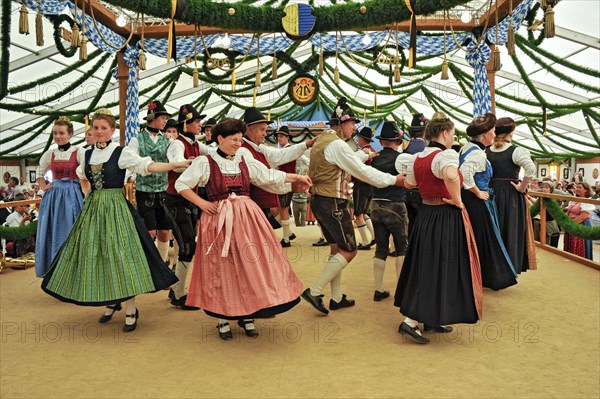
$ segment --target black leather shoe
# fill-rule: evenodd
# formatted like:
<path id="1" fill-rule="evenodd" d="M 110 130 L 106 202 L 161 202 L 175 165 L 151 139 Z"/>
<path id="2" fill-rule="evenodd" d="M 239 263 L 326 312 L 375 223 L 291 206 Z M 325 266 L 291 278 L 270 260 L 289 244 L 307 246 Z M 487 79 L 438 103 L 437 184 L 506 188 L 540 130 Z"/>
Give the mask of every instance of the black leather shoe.
<path id="1" fill-rule="evenodd" d="M 368 245 L 371 247 L 372 246 L 376 244 L 375 240 L 372 240 Z"/>
<path id="2" fill-rule="evenodd" d="M 374 301 L 380 301 L 390 296 L 390 292 L 389 291 L 385 291 L 381 292 L 376 290 L 374 293 Z"/>
<path id="3" fill-rule="evenodd" d="M 322 246 L 326 246 L 328 245 L 327 241 L 323 238 L 320 238 L 319 241 L 316 242 L 311 245 L 314 246 L 319 247 Z"/>
<path id="4" fill-rule="evenodd" d="M 324 306 L 322 298 L 323 298 L 323 295 L 313 296 L 310 292 L 310 288 L 307 288 L 301 295 L 303 299 L 304 299 L 320 312 L 326 315 L 329 313 L 329 310 Z"/>
<path id="5" fill-rule="evenodd" d="M 285 241 L 283 238 L 280 242 L 280 243 L 283 248 L 287 248 L 292 246 L 291 245 L 290 241 Z"/>
<path id="6" fill-rule="evenodd" d="M 111 320 L 113 316 L 116 311 L 120 311 L 122 308 L 120 303 L 118 303 L 114 305 L 108 305 L 107 307 L 108 309 L 112 309 L 114 311 L 109 315 L 102 315 L 100 319 L 99 318 L 99 323 L 105 323 Z"/>
<path id="7" fill-rule="evenodd" d="M 232 340 L 233 338 L 231 328 L 226 331 L 220 331 L 225 327 L 229 327 L 229 323 L 227 322 L 225 323 L 219 324 L 217 325 L 218 333 L 220 338 L 225 341 Z"/>
<path id="8" fill-rule="evenodd" d="M 446 333 L 449 333 L 453 331 L 453 327 L 449 326 L 435 326 L 424 324 L 424 332 Z"/>
<path id="9" fill-rule="evenodd" d="M 291 241 L 297 238 L 297 236 L 293 233 L 291 233 L 290 237 L 289 235 L 289 240 Z"/>
<path id="10" fill-rule="evenodd" d="M 402 322 L 399 327 L 398 331 L 400 334 L 409 336 L 411 339 L 418 343 L 423 344 L 429 343 L 430 341 L 429 339 L 421 335 L 417 327 L 410 327 L 407 323 L 403 322 Z"/>
<path id="11" fill-rule="evenodd" d="M 130 315 L 126 315 L 126 319 L 127 317 L 131 318 L 135 317 L 135 320 L 133 324 L 124 324 L 123 329 L 124 332 L 131 332 L 135 330 L 137 326 L 137 322 L 139 318 L 139 312 L 137 308 L 135 314 Z"/>
<path id="12" fill-rule="evenodd" d="M 186 303 L 187 295 L 186 295 L 182 297 L 178 299 L 177 299 L 173 296 L 171 299 L 171 304 L 174 306 L 179 308 L 183 310 L 199 310 L 200 308 L 198 307 L 186 305 Z"/>
<path id="13" fill-rule="evenodd" d="M 340 302 L 337 302 L 332 299 L 330 300 L 329 307 L 330 310 L 336 310 L 347 307 L 351 307 L 355 305 L 355 300 L 351 299 L 347 299 L 345 294 L 343 294 L 341 299 Z"/>
<path id="14" fill-rule="evenodd" d="M 371 248 L 372 247 L 368 244 L 365 244 L 367 245 L 360 243 L 357 247 L 358 250 L 370 250 Z"/>
<path id="15" fill-rule="evenodd" d="M 174 293 L 173 289 L 169 289 L 168 299 L 169 298 L 171 301 L 174 297 Z"/>
<path id="16" fill-rule="evenodd" d="M 238 320 L 237 324 L 242 328 L 243 328 L 246 335 L 246 336 L 251 337 L 255 337 L 259 336 L 259 333 L 254 326 L 254 320 Z"/>

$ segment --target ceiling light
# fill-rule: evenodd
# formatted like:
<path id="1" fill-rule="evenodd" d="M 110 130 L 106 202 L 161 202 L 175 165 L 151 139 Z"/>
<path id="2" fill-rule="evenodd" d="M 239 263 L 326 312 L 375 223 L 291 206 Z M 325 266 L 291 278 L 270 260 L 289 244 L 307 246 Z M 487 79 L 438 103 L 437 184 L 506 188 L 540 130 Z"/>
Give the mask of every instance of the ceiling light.
<path id="1" fill-rule="evenodd" d="M 125 15 L 123 14 L 119 14 L 119 15 L 116 19 L 116 24 L 120 27 L 124 27 L 127 23 L 127 19 Z"/>
<path id="2" fill-rule="evenodd" d="M 469 23 L 471 20 L 471 13 L 467 10 L 465 10 L 461 16 L 461 21 L 464 23 Z"/>

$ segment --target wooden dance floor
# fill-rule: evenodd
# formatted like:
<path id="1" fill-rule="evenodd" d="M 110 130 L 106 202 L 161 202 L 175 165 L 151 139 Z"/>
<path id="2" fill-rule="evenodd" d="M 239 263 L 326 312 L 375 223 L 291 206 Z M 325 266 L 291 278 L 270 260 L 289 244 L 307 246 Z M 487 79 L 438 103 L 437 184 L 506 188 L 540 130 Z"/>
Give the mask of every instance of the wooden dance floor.
<path id="1" fill-rule="evenodd" d="M 0 318 L 2 333 L 0 352 L 0 398 L 386 398 L 598 398 L 600 394 L 599 271 L 544 251 L 538 251 L 539 269 L 521 275 L 517 286 L 498 292 L 484 290 L 484 317 L 477 325 L 457 325 L 451 334 L 431 335 L 432 343 L 419 345 L 405 339 L 396 332 L 402 317 L 390 298 L 380 302 L 373 302 L 373 251 L 361 251 L 343 274 L 343 290 L 358 303 L 354 308 L 342 309 L 323 317 L 304 301 L 288 313 L 256 322 L 261 336 L 253 340 L 244 336 L 239 327 L 233 325 L 234 341 L 223 342 L 218 338 L 215 321 L 200 311 L 183 311 L 170 306 L 166 291 L 137 297 L 140 316 L 137 331 L 123 334 L 124 311 L 117 312 L 109 324 L 96 323 L 104 309 L 80 307 L 60 302 L 42 292 L 32 268 L 26 270 L 6 269 L 0 274 Z M 318 275 L 329 251 L 309 245 L 318 239 L 318 229 L 313 226 L 292 229 L 298 236 L 288 251 L 293 267 L 306 286 Z M 393 292 L 395 285 L 393 260 L 388 260 L 385 287 Z"/>

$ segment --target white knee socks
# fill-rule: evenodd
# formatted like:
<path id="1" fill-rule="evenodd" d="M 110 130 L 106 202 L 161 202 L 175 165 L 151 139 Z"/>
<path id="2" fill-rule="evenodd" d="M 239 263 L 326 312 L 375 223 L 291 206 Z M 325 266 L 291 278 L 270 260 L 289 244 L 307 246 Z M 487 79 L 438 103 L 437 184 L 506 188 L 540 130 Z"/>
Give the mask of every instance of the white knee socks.
<path id="1" fill-rule="evenodd" d="M 339 285 L 341 285 L 341 275 L 337 282 L 333 282 L 333 281 L 342 271 L 349 262 L 339 253 L 330 257 L 326 263 L 321 273 L 310 288 L 311 294 L 316 296 L 321 295 L 326 284 L 332 282 L 332 299 L 336 300 L 336 303 L 340 301 L 342 296 L 340 291 L 339 297 L 334 297 L 334 288 L 339 290 Z M 335 287 L 336 283 L 339 283 L 337 288 Z"/>
<path id="2" fill-rule="evenodd" d="M 364 217 L 365 223 L 368 230 L 371 236 L 371 240 L 374 240 L 375 235 L 374 233 L 374 229 L 371 218 L 365 214 Z M 370 243 L 370 241 L 366 243 Z"/>
<path id="3" fill-rule="evenodd" d="M 175 270 L 175 274 L 179 280 L 179 281 L 172 286 L 176 299 L 179 299 L 187 294 L 185 288 L 187 275 L 189 267 L 191 262 L 178 261 Z"/>
<path id="4" fill-rule="evenodd" d="M 378 258 L 374 258 L 373 261 L 375 290 L 380 292 L 384 292 L 383 282 L 386 263 L 386 261 Z"/>
<path id="5" fill-rule="evenodd" d="M 358 225 L 358 230 L 360 234 L 361 238 L 361 243 L 364 245 L 368 245 L 370 242 L 367 235 L 367 229 L 366 224 L 361 224 L 363 225 Z"/>
<path id="6" fill-rule="evenodd" d="M 281 220 L 280 223 L 282 227 L 283 233 L 283 237 L 282 237 L 285 242 L 289 242 L 290 230 L 290 225 L 291 221 L 288 219 L 286 220 Z"/>
<path id="7" fill-rule="evenodd" d="M 157 238 L 156 242 L 156 246 L 160 255 L 162 260 L 166 261 L 168 257 L 169 245 L 169 241 L 165 242 L 159 241 Z"/>

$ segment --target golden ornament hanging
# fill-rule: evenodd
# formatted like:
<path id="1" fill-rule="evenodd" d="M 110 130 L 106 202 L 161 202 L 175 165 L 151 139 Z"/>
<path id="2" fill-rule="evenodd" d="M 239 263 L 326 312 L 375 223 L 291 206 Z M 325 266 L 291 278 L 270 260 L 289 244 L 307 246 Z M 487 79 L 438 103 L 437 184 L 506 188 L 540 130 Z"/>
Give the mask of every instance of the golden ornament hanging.
<path id="1" fill-rule="evenodd" d="M 322 77 L 324 73 L 324 61 L 323 52 L 321 48 L 319 55 L 318 64 L 318 73 L 319 77 Z"/>
<path id="2" fill-rule="evenodd" d="M 441 75 L 441 80 L 449 80 L 449 70 L 448 63 L 446 59 L 444 59 L 442 64 Z"/>
<path id="3" fill-rule="evenodd" d="M 43 46 L 44 44 L 43 29 L 43 25 L 42 14 L 39 10 L 36 16 L 36 45 L 39 46 Z"/>
<path id="4" fill-rule="evenodd" d="M 28 35 L 29 33 L 28 11 L 27 7 L 23 4 L 19 12 L 20 16 L 19 17 L 19 33 L 22 34 Z"/>
<path id="5" fill-rule="evenodd" d="M 193 73 L 193 87 L 195 88 L 199 87 L 199 78 L 198 69 L 196 68 L 194 68 Z"/>
<path id="6" fill-rule="evenodd" d="M 278 75 L 277 74 L 277 60 L 275 56 L 274 55 L 272 62 L 272 78 L 273 80 L 277 79 Z"/>
<path id="7" fill-rule="evenodd" d="M 495 48 L 493 54 L 494 59 L 493 60 L 493 69 L 494 71 L 498 71 L 501 69 L 501 65 L 500 50 L 498 46 L 495 46 Z"/>
<path id="8" fill-rule="evenodd" d="M 509 55 L 512 56 L 516 55 L 515 38 L 515 33 L 514 28 L 512 24 L 510 24 L 508 28 L 507 45 L 507 50 Z"/>
<path id="9" fill-rule="evenodd" d="M 75 48 L 79 47 L 80 43 L 80 31 L 78 25 L 74 22 L 72 30 L 71 40 L 71 44 L 70 46 L 71 48 Z"/>
<path id="10" fill-rule="evenodd" d="M 232 92 L 235 92 L 236 80 L 236 73 L 235 69 L 233 69 L 231 74 L 232 80 Z"/>
<path id="11" fill-rule="evenodd" d="M 140 50 L 139 57 L 139 68 L 142 70 L 146 70 L 146 58 L 145 54 L 143 50 Z"/>
<path id="12" fill-rule="evenodd" d="M 546 9 L 545 16 L 544 30 L 545 32 L 545 38 L 553 38 L 555 35 L 555 13 L 551 5 L 548 5 Z"/>
<path id="13" fill-rule="evenodd" d="M 377 95 L 376 91 L 373 92 L 374 96 L 374 112 L 377 112 Z"/>
<path id="14" fill-rule="evenodd" d="M 335 84 L 339 84 L 340 82 L 340 72 L 338 67 L 336 64 L 334 71 L 334 82 Z"/>
<path id="15" fill-rule="evenodd" d="M 87 40 L 85 36 L 81 39 L 80 44 L 80 46 L 79 59 L 83 61 L 87 60 L 88 55 L 87 54 Z"/>
<path id="16" fill-rule="evenodd" d="M 365 13 L 366 15 L 367 10 L 366 5 L 365 7 L 364 5 L 360 7 L 360 13 L 364 15 Z"/>
<path id="17" fill-rule="evenodd" d="M 262 82 L 262 78 L 261 74 L 260 69 L 257 69 L 256 73 L 255 82 L 255 87 L 257 88 L 261 86 Z"/>
<path id="18" fill-rule="evenodd" d="M 401 73 L 400 68 L 398 64 L 396 64 L 394 70 L 394 82 L 396 83 L 400 83 L 401 79 Z"/>
<path id="19" fill-rule="evenodd" d="M 234 16 L 236 12 L 237 11 L 233 8 L 229 8 L 228 11 L 228 15 L 230 16 Z"/>

